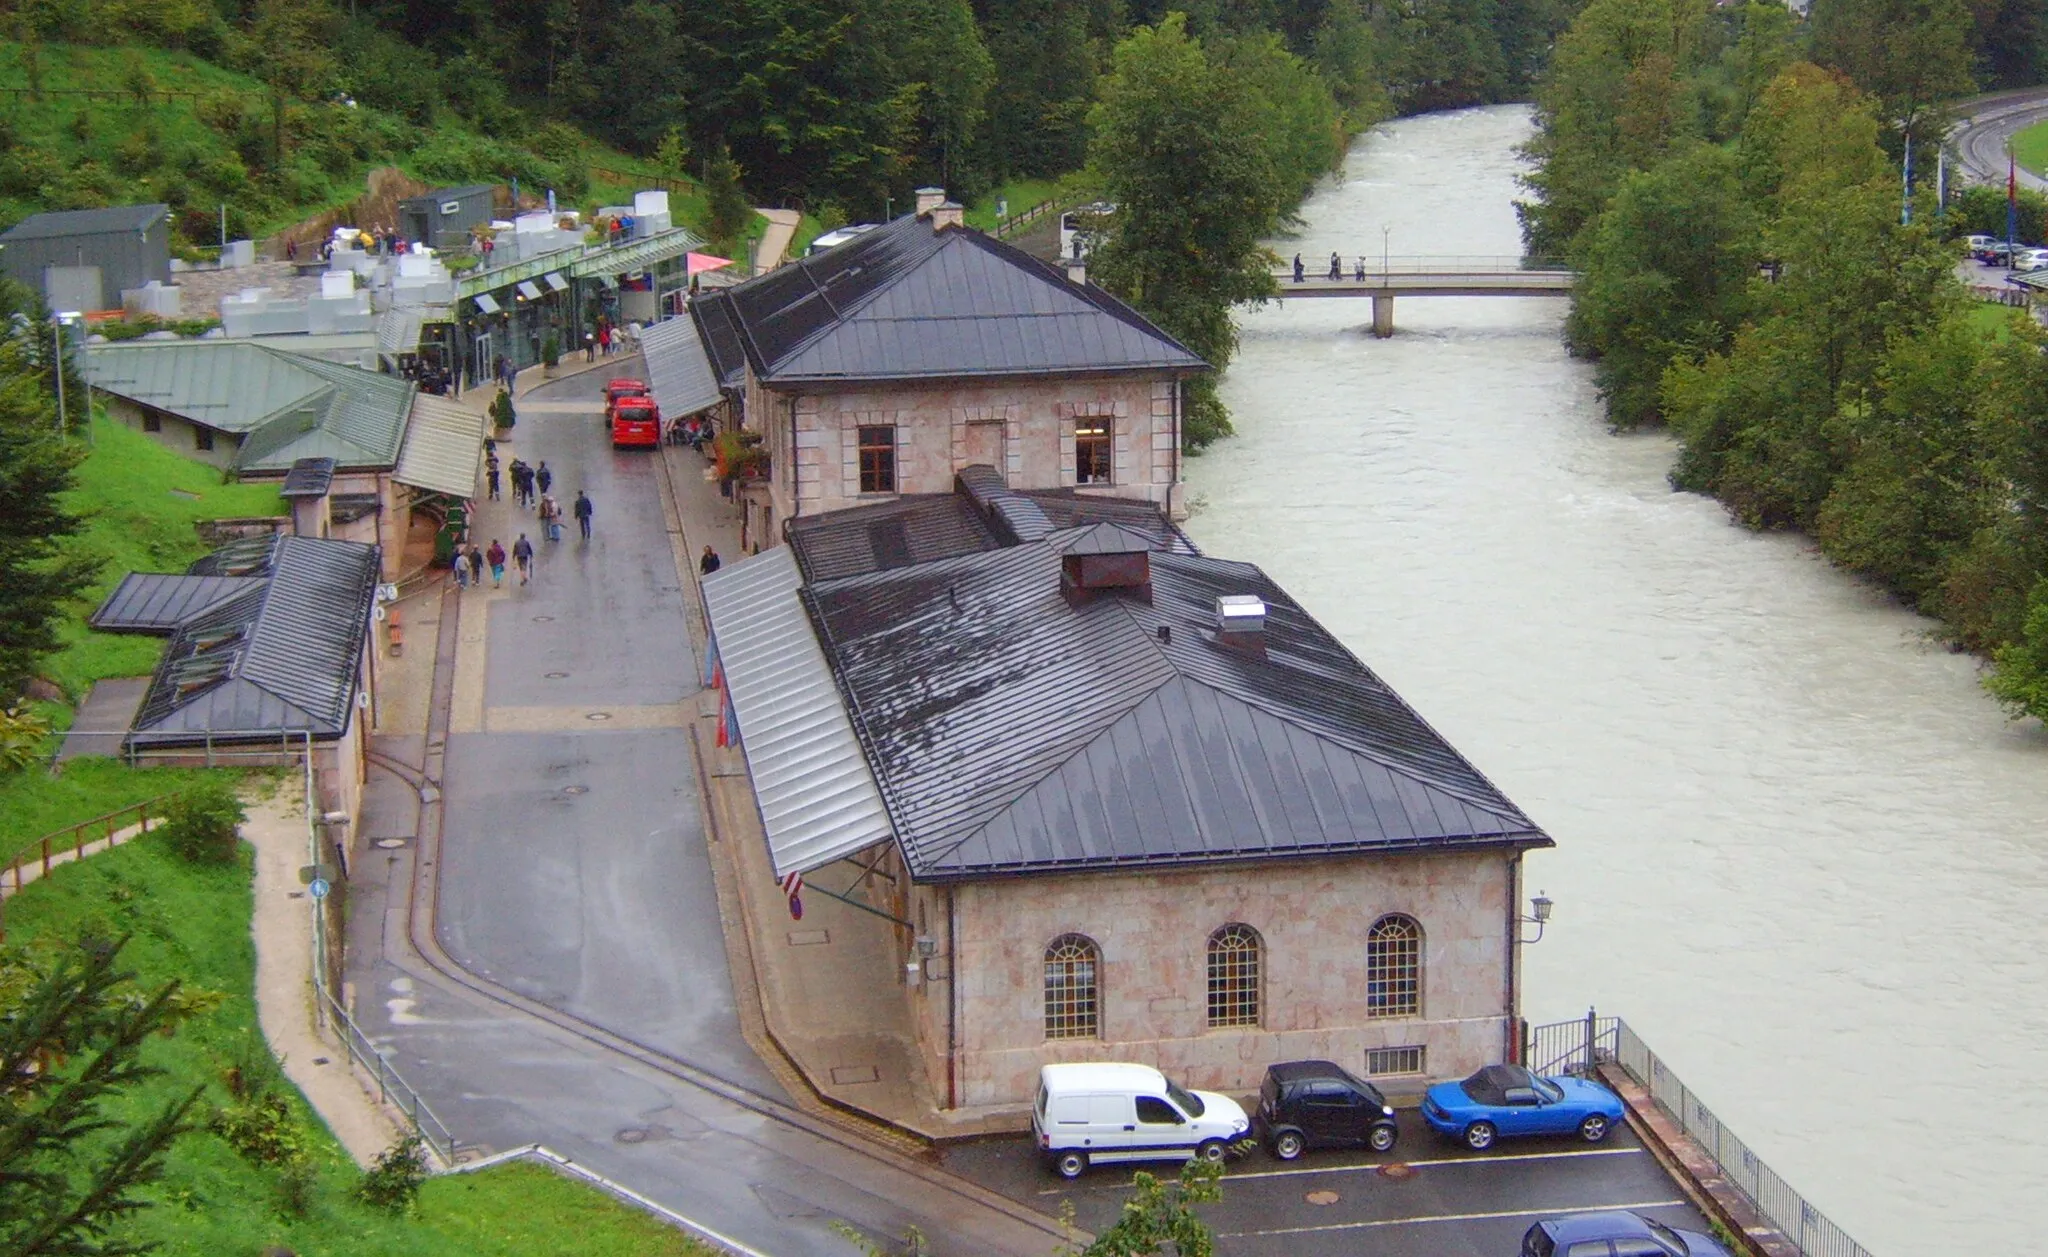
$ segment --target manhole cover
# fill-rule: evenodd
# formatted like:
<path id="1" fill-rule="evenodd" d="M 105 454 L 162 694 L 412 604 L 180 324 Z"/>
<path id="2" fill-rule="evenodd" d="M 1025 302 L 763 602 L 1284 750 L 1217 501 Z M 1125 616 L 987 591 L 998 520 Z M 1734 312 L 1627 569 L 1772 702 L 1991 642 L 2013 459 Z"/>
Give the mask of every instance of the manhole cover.
<path id="1" fill-rule="evenodd" d="M 600 711 L 586 714 L 585 720 L 600 722 L 612 719 L 612 713 Z"/>
<path id="2" fill-rule="evenodd" d="M 641 1128 L 626 1128 L 616 1133 L 615 1138 L 616 1142 L 627 1144 L 636 1144 L 644 1142 L 648 1137 L 648 1131 Z"/>
<path id="3" fill-rule="evenodd" d="M 549 615 L 537 615 L 532 618 L 534 622 L 551 622 L 556 618 Z"/>
<path id="4" fill-rule="evenodd" d="M 569 676 L 569 673 L 565 671 L 550 671 L 544 674 L 546 679 L 563 679 Z"/>
<path id="5" fill-rule="evenodd" d="M 1414 1176 L 1415 1172 L 1413 1167 L 1404 1163 L 1389 1163 L 1378 1168 L 1378 1173 L 1383 1177 L 1395 1180 L 1404 1180 Z"/>
<path id="6" fill-rule="evenodd" d="M 313 1058 L 312 1063 L 317 1066 L 324 1066 L 330 1064 L 330 1058 L 322 1056 Z"/>
<path id="7" fill-rule="evenodd" d="M 588 793 L 589 787 L 582 785 L 571 785 L 563 788 L 563 793 L 570 795 L 580 795 Z"/>
<path id="8" fill-rule="evenodd" d="M 406 845 L 408 840 L 401 837 L 389 837 L 376 840 L 375 845 L 379 848 L 388 850 L 400 848 Z"/>
<path id="9" fill-rule="evenodd" d="M 1338 1192 L 1326 1189 L 1307 1192 L 1304 1198 L 1307 1203 L 1317 1206 L 1326 1206 L 1333 1205 L 1339 1201 L 1340 1197 Z"/>

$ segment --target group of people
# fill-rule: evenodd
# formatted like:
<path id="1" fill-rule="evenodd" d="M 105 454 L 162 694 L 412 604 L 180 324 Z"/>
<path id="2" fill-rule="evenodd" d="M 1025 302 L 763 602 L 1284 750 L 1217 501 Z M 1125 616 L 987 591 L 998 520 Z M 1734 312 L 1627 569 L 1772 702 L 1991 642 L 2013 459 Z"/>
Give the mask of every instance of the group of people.
<path id="1" fill-rule="evenodd" d="M 500 541 L 494 538 L 487 549 L 482 549 L 473 543 L 456 546 L 452 567 L 458 587 L 482 586 L 484 570 L 488 567 L 494 588 L 502 586 L 508 553 Z M 534 548 L 524 532 L 518 536 L 509 554 L 516 566 L 521 586 L 529 583 L 533 572 Z"/>
<path id="2" fill-rule="evenodd" d="M 584 332 L 584 347 L 587 362 L 596 361 L 599 356 L 607 357 L 631 351 L 631 341 L 637 339 L 638 327 L 637 323 L 632 326 L 630 338 L 625 329 L 615 327 L 608 318 L 600 317 L 593 328 Z"/>
<path id="3" fill-rule="evenodd" d="M 1343 268 L 1339 253 L 1333 252 L 1330 256 L 1327 274 L 1328 280 L 1337 281 L 1343 279 Z M 1293 281 L 1298 284 L 1305 282 L 1305 265 L 1302 256 L 1298 253 L 1294 256 L 1292 265 Z M 1361 255 L 1355 262 L 1354 279 L 1363 282 L 1367 276 L 1366 259 Z"/>

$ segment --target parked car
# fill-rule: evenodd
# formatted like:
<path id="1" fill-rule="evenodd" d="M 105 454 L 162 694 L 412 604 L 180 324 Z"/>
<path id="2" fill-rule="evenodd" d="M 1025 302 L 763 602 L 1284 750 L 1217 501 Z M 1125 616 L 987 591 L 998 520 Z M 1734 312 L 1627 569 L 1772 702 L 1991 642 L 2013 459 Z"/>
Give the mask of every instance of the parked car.
<path id="1" fill-rule="evenodd" d="M 1991 264 L 2005 262 L 2011 250 L 2005 241 L 1994 239 L 1987 245 L 1974 251 L 1974 256 L 1980 263 Z"/>
<path id="2" fill-rule="evenodd" d="M 661 439 L 661 423 L 658 409 L 652 398 L 641 396 L 620 397 L 611 407 L 611 423 L 612 443 L 614 447 L 658 447 Z"/>
<path id="3" fill-rule="evenodd" d="M 1605 1211 L 1538 1220 L 1524 1235 L 1519 1257 L 1730 1257 L 1726 1250 L 1711 1237 L 1696 1232 L 1679 1230 L 1629 1211 Z"/>
<path id="4" fill-rule="evenodd" d="M 1980 234 L 1973 234 L 1965 237 L 1965 252 L 1973 257 L 1991 246 L 1995 241 L 1992 236 Z"/>
<path id="5" fill-rule="evenodd" d="M 1377 1088 L 1330 1061 L 1311 1060 L 1271 1064 L 1261 1085 L 1255 1127 L 1268 1150 L 1279 1160 L 1292 1161 L 1311 1147 L 1366 1147 L 1376 1152 L 1391 1151 L 1399 1137 L 1393 1111 Z"/>
<path id="6" fill-rule="evenodd" d="M 1600 1084 L 1574 1078 L 1540 1076 L 1518 1065 L 1487 1065 L 1461 1082 L 1438 1083 L 1428 1089 L 1421 1109 L 1426 1122 L 1441 1135 L 1460 1139 L 1473 1150 L 1487 1150 L 1501 1137 L 1576 1134 L 1589 1143 L 1601 1142 L 1624 1116 L 1624 1107 L 1618 1095 Z"/>
<path id="7" fill-rule="evenodd" d="M 1218 1163 L 1250 1134 L 1250 1122 L 1237 1102 L 1216 1093 L 1185 1090 L 1148 1065 L 1117 1063 L 1067 1063 L 1043 1065 L 1032 1114 L 1033 1134 L 1041 1152 L 1063 1178 L 1079 1178 L 1092 1164 L 1125 1161 L 1202 1159 Z"/>
<path id="8" fill-rule="evenodd" d="M 2048 249 L 2040 248 L 2017 250 L 2012 256 L 2011 266 L 2016 272 L 2028 272 L 2048 267 Z"/>

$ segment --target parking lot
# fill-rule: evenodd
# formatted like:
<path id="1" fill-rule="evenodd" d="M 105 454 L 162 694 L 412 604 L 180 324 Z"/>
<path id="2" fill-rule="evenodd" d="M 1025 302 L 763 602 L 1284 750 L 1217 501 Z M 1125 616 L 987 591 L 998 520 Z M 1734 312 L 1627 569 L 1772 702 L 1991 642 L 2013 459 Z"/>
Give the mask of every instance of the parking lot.
<path id="1" fill-rule="evenodd" d="M 1540 1217 L 1598 1209 L 1629 1208 L 1676 1226 L 1707 1231 L 1705 1220 L 1626 1126 L 1595 1147 L 1569 1137 L 1504 1143 L 1493 1153 L 1474 1153 L 1432 1134 L 1413 1108 L 1399 1111 L 1401 1139 L 1391 1154 L 1310 1152 L 1294 1163 L 1281 1163 L 1262 1152 L 1228 1166 L 1221 1203 L 1203 1209 L 1225 1257 L 1298 1257 L 1369 1253 L 1377 1257 L 1516 1257 L 1523 1232 Z M 1076 1225 L 1095 1232 L 1115 1221 L 1135 1169 L 1148 1169 L 1164 1178 L 1178 1172 L 1177 1164 L 1100 1167 L 1074 1183 L 1064 1182 L 1044 1164 L 1026 1136 L 957 1146 L 946 1153 L 946 1168 L 1052 1215 L 1071 1201 Z"/>

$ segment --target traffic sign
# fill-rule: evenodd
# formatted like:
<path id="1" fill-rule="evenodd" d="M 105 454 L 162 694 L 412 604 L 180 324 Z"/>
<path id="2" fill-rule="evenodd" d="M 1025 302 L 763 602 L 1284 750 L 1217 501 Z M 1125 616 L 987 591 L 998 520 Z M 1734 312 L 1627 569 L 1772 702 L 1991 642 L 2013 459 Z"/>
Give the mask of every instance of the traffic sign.
<path id="1" fill-rule="evenodd" d="M 324 878 L 316 877 L 309 885 L 309 894 L 316 900 L 325 898 L 330 890 L 330 883 Z"/>

